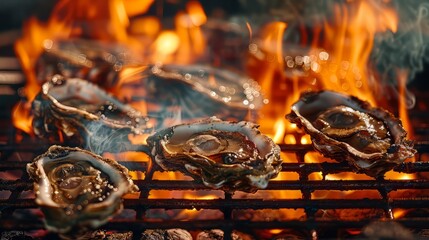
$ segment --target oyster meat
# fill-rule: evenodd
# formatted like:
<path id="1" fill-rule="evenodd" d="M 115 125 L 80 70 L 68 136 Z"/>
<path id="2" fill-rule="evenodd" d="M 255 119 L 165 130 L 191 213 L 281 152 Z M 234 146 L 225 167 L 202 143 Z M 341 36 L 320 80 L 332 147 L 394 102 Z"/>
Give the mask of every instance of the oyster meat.
<path id="1" fill-rule="evenodd" d="M 53 231 L 72 238 L 83 234 L 88 230 L 99 226 L 107 222 L 111 217 L 122 209 L 122 196 L 125 194 L 138 191 L 138 187 L 134 185 L 129 175 L 127 169 L 119 164 L 115 161 L 101 157 L 88 151 L 77 148 L 62 147 L 53 145 L 46 153 L 35 158 L 33 162 L 27 165 L 27 172 L 34 181 L 34 191 L 36 195 L 35 201 L 41 208 L 45 216 L 45 225 L 48 230 Z"/>
<path id="2" fill-rule="evenodd" d="M 153 130 L 149 126 L 149 118 L 143 115 L 138 111 L 130 106 L 122 103 L 95 85 L 87 81 L 75 78 L 67 79 L 59 75 L 55 75 L 51 80 L 42 85 L 42 90 L 35 99 L 32 104 L 33 114 L 34 114 L 33 127 L 35 134 L 40 137 L 49 138 L 59 138 L 61 133 L 67 138 L 76 139 L 81 144 L 85 144 L 94 152 L 99 153 L 106 149 L 117 151 L 122 145 L 117 143 L 128 143 L 128 134 L 138 134 L 147 133 Z M 114 136 L 115 142 L 110 141 Z"/>
<path id="3" fill-rule="evenodd" d="M 223 70 L 203 65 L 192 65 L 188 66 L 180 65 L 154 65 L 145 70 L 143 74 L 142 84 L 145 88 L 147 100 L 153 99 L 159 104 L 163 106 L 180 106 L 182 119 L 187 119 L 204 118 L 212 116 L 217 116 L 223 119 L 244 119 L 250 113 L 256 115 L 257 110 L 263 106 L 264 99 L 260 87 L 257 82 L 249 78 L 227 70 Z"/>
<path id="4" fill-rule="evenodd" d="M 400 120 L 387 111 L 383 109 L 370 106 L 370 104 L 355 97 L 331 91 L 322 91 L 318 92 L 308 92 L 303 94 L 300 100 L 292 106 L 292 112 L 286 116 L 292 122 L 302 126 L 307 133 L 311 136 L 313 146 L 324 155 L 339 160 L 345 160 L 359 172 L 363 172 L 370 176 L 375 177 L 380 176 L 402 162 L 406 159 L 412 157 L 416 151 L 413 147 L 412 141 L 406 139 L 407 133 L 403 128 Z"/>
<path id="5" fill-rule="evenodd" d="M 206 186 L 231 192 L 238 190 L 249 192 L 254 192 L 267 186 L 269 180 L 277 175 L 281 169 L 280 148 L 269 138 L 259 132 L 256 124 L 244 121 L 238 122 L 223 121 L 214 117 L 197 122 L 178 125 L 156 132 L 147 139 L 153 159 L 165 170 L 179 170 L 196 179 L 200 179 Z"/>

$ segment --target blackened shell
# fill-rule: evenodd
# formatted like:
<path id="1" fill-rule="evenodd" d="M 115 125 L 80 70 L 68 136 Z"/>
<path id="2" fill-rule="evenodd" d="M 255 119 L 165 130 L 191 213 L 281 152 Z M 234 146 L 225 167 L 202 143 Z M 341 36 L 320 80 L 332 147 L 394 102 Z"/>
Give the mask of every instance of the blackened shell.
<path id="1" fill-rule="evenodd" d="M 303 128 L 311 137 L 313 146 L 325 156 L 341 161 L 346 160 L 357 172 L 363 172 L 370 176 L 376 177 L 382 175 L 408 158 L 412 157 L 416 151 L 413 147 L 413 142 L 406 139 L 407 132 L 404 129 L 400 120 L 387 111 L 381 108 L 373 107 L 367 102 L 351 96 L 327 90 L 316 92 L 305 92 L 301 97 L 292 107 L 292 112 L 286 116 L 292 122 Z"/>
<path id="2" fill-rule="evenodd" d="M 249 192 L 253 192 L 267 187 L 268 181 L 276 176 L 281 169 L 280 148 L 269 138 L 259 132 L 258 125 L 246 121 L 236 122 L 223 121 L 217 118 L 214 117 L 197 122 L 178 125 L 157 132 L 149 137 L 147 141 L 151 149 L 151 153 L 155 162 L 165 170 L 180 171 L 202 181 L 206 186 L 231 192 L 238 190 Z"/>

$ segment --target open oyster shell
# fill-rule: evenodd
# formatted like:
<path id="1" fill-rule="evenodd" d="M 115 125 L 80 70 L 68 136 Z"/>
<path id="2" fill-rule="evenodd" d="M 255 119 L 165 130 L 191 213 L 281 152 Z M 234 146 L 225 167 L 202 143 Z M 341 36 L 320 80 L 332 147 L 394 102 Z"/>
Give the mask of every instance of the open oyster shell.
<path id="1" fill-rule="evenodd" d="M 95 228 L 105 223 L 115 214 L 122 210 L 122 196 L 125 194 L 138 191 L 138 187 L 134 185 L 128 174 L 128 170 L 113 160 L 103 158 L 88 151 L 77 148 L 62 147 L 53 145 L 46 153 L 35 158 L 33 162 L 27 165 L 27 172 L 34 181 L 34 191 L 36 195 L 35 201 L 41 208 L 45 216 L 45 225 L 48 230 L 60 233 L 66 236 L 72 235 L 76 237 L 90 229 Z"/>
<path id="2" fill-rule="evenodd" d="M 407 132 L 403 129 L 401 121 L 384 109 L 372 107 L 369 103 L 354 97 L 331 91 L 321 91 L 319 92 L 308 92 L 303 94 L 298 102 L 292 106 L 292 112 L 286 116 L 292 122 L 302 126 L 312 139 L 313 146 L 324 155 L 341 161 L 345 160 L 358 171 L 363 172 L 370 176 L 377 177 L 401 163 L 406 159 L 412 157 L 416 151 L 413 147 L 413 142 L 406 139 Z"/>
<path id="3" fill-rule="evenodd" d="M 123 67 L 140 61 L 127 47 L 122 45 L 91 40 L 77 39 L 68 39 L 66 40 L 45 40 L 43 47 L 44 51 L 37 62 L 36 68 L 38 79 L 44 81 L 48 80 L 58 73 L 68 78 L 77 78 L 86 79 L 90 81 L 106 88 L 110 88 L 115 86 L 119 79 L 119 74 Z"/>
<path id="4" fill-rule="evenodd" d="M 228 70 L 223 70 L 204 65 L 192 65 L 188 66 L 180 65 L 154 65 L 147 69 L 143 74 L 143 84 L 145 87 L 147 98 L 154 99 L 160 104 L 167 106 L 180 106 L 181 110 L 182 118 L 187 119 L 204 118 L 212 116 L 217 116 L 224 119 L 244 119 L 249 113 L 254 113 L 263 106 L 264 99 L 261 88 L 256 81 Z"/>
<path id="5" fill-rule="evenodd" d="M 61 131 L 66 138 L 75 139 L 80 143 L 84 143 L 95 152 L 100 153 L 103 149 L 115 150 L 123 145 L 117 143 L 128 143 L 128 134 L 140 134 L 152 131 L 148 124 L 149 118 L 144 116 L 138 111 L 130 106 L 122 103 L 97 86 L 87 81 L 75 78 L 67 79 L 59 75 L 56 75 L 42 86 L 42 90 L 35 99 L 32 104 L 34 117 L 33 122 L 33 128 L 36 135 L 40 137 L 49 138 L 58 138 Z M 114 137 L 115 139 L 115 144 L 108 140 Z"/>
<path id="6" fill-rule="evenodd" d="M 258 125 L 248 122 L 230 122 L 213 117 L 194 123 L 177 125 L 157 132 L 147 139 L 154 160 L 165 170 L 179 170 L 196 179 L 200 179 L 206 186 L 231 192 L 238 190 L 249 192 L 254 192 L 267 186 L 269 180 L 277 175 L 281 168 L 280 149 L 272 140 L 258 131 Z"/>

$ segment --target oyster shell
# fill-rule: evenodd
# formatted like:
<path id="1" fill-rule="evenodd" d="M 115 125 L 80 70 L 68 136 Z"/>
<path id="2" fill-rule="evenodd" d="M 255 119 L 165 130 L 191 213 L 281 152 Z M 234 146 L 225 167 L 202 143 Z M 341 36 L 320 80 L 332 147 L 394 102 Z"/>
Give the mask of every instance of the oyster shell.
<path id="1" fill-rule="evenodd" d="M 125 194 L 138 191 L 138 187 L 134 185 L 128 174 L 128 170 L 113 160 L 103 158 L 88 151 L 77 148 L 62 147 L 53 145 L 46 153 L 35 158 L 33 162 L 27 165 L 27 172 L 34 181 L 34 191 L 36 194 L 36 202 L 41 208 L 45 216 L 45 225 L 48 230 L 60 233 L 66 236 L 72 235 L 76 237 L 90 229 L 95 228 L 105 223 L 115 214 L 122 210 L 122 196 Z"/>
<path id="2" fill-rule="evenodd" d="M 77 39 L 68 39 L 55 41 L 49 40 L 45 40 L 44 45 L 44 52 L 37 61 L 36 68 L 38 79 L 45 81 L 51 79 L 55 74 L 59 74 L 69 78 L 77 78 L 86 79 L 90 81 L 106 88 L 114 87 L 118 83 L 120 70 L 125 66 L 139 61 L 136 57 L 132 55 L 130 50 L 126 47 L 116 43 L 115 44 L 91 40 Z"/>
<path id="3" fill-rule="evenodd" d="M 45 138 L 58 138 L 61 131 L 66 138 L 75 139 L 81 144 L 85 144 L 94 152 L 99 153 L 106 149 L 117 151 L 119 147 L 124 147 L 120 143 L 128 144 L 128 134 L 140 134 L 152 131 L 148 124 L 149 118 L 144 116 L 138 111 L 130 106 L 122 103 L 95 85 L 84 80 L 75 78 L 67 79 L 59 75 L 56 75 L 42 86 L 42 90 L 32 103 L 32 107 L 34 116 L 33 123 L 33 128 L 36 135 Z M 115 136 L 115 142 L 107 141 Z"/>
<path id="4" fill-rule="evenodd" d="M 281 168 L 280 149 L 271 139 L 259 132 L 256 124 L 244 121 L 238 122 L 223 121 L 214 117 L 197 122 L 178 125 L 156 132 L 147 139 L 154 160 L 165 170 L 179 170 L 196 179 L 200 179 L 206 186 L 231 192 L 238 190 L 249 192 L 254 192 L 267 186 L 269 180 L 277 175 Z"/>
<path id="5" fill-rule="evenodd" d="M 401 121 L 384 109 L 372 107 L 369 103 L 354 97 L 331 91 L 321 91 L 319 92 L 308 92 L 303 94 L 300 100 L 292 106 L 292 112 L 286 116 L 292 122 L 302 126 L 312 139 L 313 146 L 324 155 L 339 160 L 345 160 L 358 171 L 363 172 L 370 176 L 377 177 L 401 163 L 406 159 L 412 157 L 416 151 L 413 147 L 413 142 L 406 139 L 407 132 L 403 129 Z"/>
<path id="6" fill-rule="evenodd" d="M 222 70 L 208 66 L 202 65 L 192 65 L 188 66 L 180 65 L 154 65 L 145 70 L 142 83 L 145 87 L 147 98 L 152 99 L 156 99 L 157 103 L 166 106 L 180 106 L 182 118 L 187 119 L 204 118 L 212 116 L 217 116 L 224 119 L 244 119 L 249 113 L 254 113 L 263 106 L 264 99 L 260 87 L 257 82 L 246 77 L 227 70 Z"/>

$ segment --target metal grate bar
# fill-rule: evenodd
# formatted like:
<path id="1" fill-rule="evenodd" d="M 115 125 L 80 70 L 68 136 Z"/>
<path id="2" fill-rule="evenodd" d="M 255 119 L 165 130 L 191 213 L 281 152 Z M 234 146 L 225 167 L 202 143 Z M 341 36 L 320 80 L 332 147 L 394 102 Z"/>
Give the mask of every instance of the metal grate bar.
<path id="1" fill-rule="evenodd" d="M 312 220 L 311 219 L 300 221 L 296 220 L 286 221 L 254 221 L 228 220 L 216 221 L 218 220 L 179 221 L 165 220 L 161 222 L 152 222 L 144 220 L 135 220 L 131 221 L 113 220 L 102 227 L 105 229 L 109 229 L 121 231 L 128 231 L 132 230 L 138 232 L 142 232 L 147 229 L 162 229 L 181 228 L 189 230 L 219 229 L 230 228 L 246 231 L 250 229 L 288 229 L 292 228 L 299 229 L 307 229 L 311 226 L 320 229 L 327 229 L 350 228 L 352 229 L 361 228 L 369 224 L 373 219 L 368 219 L 359 221 L 341 220 L 330 220 L 326 221 Z M 0 219 L 0 230 L 31 230 L 43 228 L 43 223 L 39 220 L 34 221 L 22 220 L 18 222 L 11 220 Z M 415 229 L 426 229 L 429 224 L 429 219 L 414 220 L 398 219 L 394 221 L 407 227 Z"/>
<path id="2" fill-rule="evenodd" d="M 147 229 L 163 228 L 181 228 L 191 230 L 213 229 L 217 228 L 223 230 L 228 235 L 234 230 L 241 230 L 245 232 L 251 229 L 265 230 L 270 229 L 299 229 L 317 235 L 321 234 L 321 230 L 332 229 L 361 228 L 370 223 L 373 219 L 365 217 L 361 219 L 335 221 L 319 217 L 321 211 L 328 211 L 346 209 L 366 209 L 384 213 L 385 219 L 394 219 L 393 211 L 397 209 L 422 212 L 422 218 L 408 217 L 394 220 L 413 229 L 425 229 L 429 224 L 429 218 L 424 211 L 429 205 L 429 196 L 421 194 L 429 189 L 429 179 L 398 180 L 380 179 L 358 180 L 310 180 L 310 174 L 320 172 L 324 176 L 337 173 L 351 173 L 352 169 L 345 163 L 330 162 L 316 163 L 305 163 L 304 158 L 307 153 L 314 151 L 311 145 L 295 145 L 281 144 L 282 153 L 291 153 L 295 155 L 295 162 L 286 162 L 282 164 L 282 174 L 295 173 L 297 180 L 282 180 L 270 181 L 265 191 L 281 192 L 286 191 L 300 191 L 302 196 L 296 199 L 265 199 L 256 195 L 249 194 L 247 199 L 239 198 L 232 194 L 215 191 L 219 198 L 209 200 L 177 198 L 173 199 L 163 198 L 151 198 L 151 191 L 187 191 L 210 190 L 201 182 L 190 180 L 154 180 L 153 176 L 156 171 L 163 171 L 156 164 L 148 173 L 148 163 L 116 159 L 131 171 L 139 171 L 145 174 L 145 180 L 135 180 L 141 191 L 137 199 L 124 199 L 124 209 L 135 212 L 134 216 L 123 218 L 117 218 L 103 226 L 104 229 L 116 231 L 131 231 L 137 235 Z M 21 199 L 22 193 L 32 189 L 33 183 L 27 180 L 26 165 L 35 156 L 45 151 L 52 144 L 44 142 L 34 144 L 37 140 L 29 138 L 17 144 L 13 136 L 6 144 L 0 144 L 1 159 L 0 164 L 0 173 L 20 172 L 22 176 L 15 180 L 0 179 L 0 191 L 10 191 L 10 197 L 0 200 L 0 231 L 28 231 L 44 229 L 43 223 L 38 214 L 34 213 L 38 208 L 33 198 Z M 185 209 L 217 210 L 224 215 L 221 219 L 213 220 L 166 220 L 151 222 L 151 211 L 158 210 L 175 210 L 179 211 Z M 302 209 L 305 213 L 302 221 L 290 220 L 264 221 L 247 221 L 236 219 L 236 211 L 258 211 L 267 209 L 272 210 L 283 209 L 287 210 Z M 379 194 L 370 198 L 349 199 L 341 198 L 336 199 L 330 198 L 317 199 L 312 195 L 316 191 L 335 191 L 363 190 L 372 190 Z M 404 162 L 393 169 L 397 172 L 412 174 L 424 174 L 429 172 L 429 162 L 418 162 Z M 419 142 L 415 145 L 420 155 L 429 153 L 429 142 Z M 392 198 L 389 193 L 397 190 L 408 191 L 412 195 L 402 198 Z M 141 145 L 134 145 L 129 148 L 130 151 L 148 152 L 147 146 Z M 22 211 L 28 213 L 30 220 L 15 217 L 15 211 Z M 26 156 L 16 161 L 16 154 Z M 6 132 L 12 136 L 16 135 L 14 130 Z M 133 238 L 138 240 L 138 235 Z"/>

